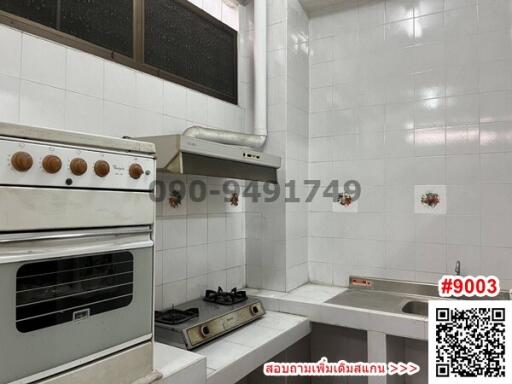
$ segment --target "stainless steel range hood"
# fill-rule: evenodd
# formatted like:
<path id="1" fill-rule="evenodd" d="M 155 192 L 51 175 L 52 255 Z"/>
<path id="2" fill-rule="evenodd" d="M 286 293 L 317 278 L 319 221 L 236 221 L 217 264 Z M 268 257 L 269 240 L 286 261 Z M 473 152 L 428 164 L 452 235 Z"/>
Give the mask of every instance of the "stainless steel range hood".
<path id="1" fill-rule="evenodd" d="M 138 140 L 151 142 L 156 144 L 157 168 L 176 174 L 186 174 L 230 178 L 268 182 L 277 184 L 277 170 L 281 165 L 281 158 L 244 147 L 219 143 L 182 135 L 165 135 L 159 136 L 137 138 Z"/>

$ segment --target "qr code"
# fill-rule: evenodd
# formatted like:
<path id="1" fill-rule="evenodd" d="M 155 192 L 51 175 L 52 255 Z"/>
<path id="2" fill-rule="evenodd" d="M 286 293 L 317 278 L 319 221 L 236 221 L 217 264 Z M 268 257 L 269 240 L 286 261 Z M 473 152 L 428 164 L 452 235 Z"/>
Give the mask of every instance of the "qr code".
<path id="1" fill-rule="evenodd" d="M 468 383 L 478 379 L 478 383 L 491 383 L 512 382 L 512 372 L 509 367 L 510 363 L 509 351 L 506 347 L 506 341 L 512 338 L 508 333 L 512 332 L 508 326 L 508 317 L 512 316 L 510 308 L 510 302 L 493 300 L 494 301 L 441 301 L 431 302 L 429 310 L 429 372 L 430 382 L 437 383 Z"/>

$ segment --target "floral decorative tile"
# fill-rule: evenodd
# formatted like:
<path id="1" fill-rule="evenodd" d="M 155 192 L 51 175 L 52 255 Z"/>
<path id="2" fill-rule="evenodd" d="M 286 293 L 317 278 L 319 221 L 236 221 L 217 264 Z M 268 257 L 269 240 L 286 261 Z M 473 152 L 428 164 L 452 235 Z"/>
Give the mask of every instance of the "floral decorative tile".
<path id="1" fill-rule="evenodd" d="M 346 193 L 342 193 L 335 202 L 332 203 L 332 212 L 343 213 L 358 213 L 358 200 L 353 200 L 352 196 Z"/>
<path id="2" fill-rule="evenodd" d="M 442 215 L 447 213 L 447 200 L 446 185 L 416 185 L 415 188 L 414 197 L 415 205 L 414 210 L 416 214 L 433 214 Z"/>

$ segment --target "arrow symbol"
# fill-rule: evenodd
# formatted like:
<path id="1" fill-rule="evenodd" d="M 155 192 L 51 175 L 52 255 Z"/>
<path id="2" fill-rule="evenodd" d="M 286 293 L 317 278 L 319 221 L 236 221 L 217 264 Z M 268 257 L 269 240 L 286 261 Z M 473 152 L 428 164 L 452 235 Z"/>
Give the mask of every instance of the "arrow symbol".
<path id="1" fill-rule="evenodd" d="M 398 366 L 395 364 L 390 362 L 389 364 L 388 362 L 388 373 L 389 375 L 393 375 L 396 374 L 397 370 L 398 370 Z"/>
<path id="2" fill-rule="evenodd" d="M 409 362 L 408 365 L 409 368 L 408 375 L 413 375 L 418 372 L 420 371 L 420 367 L 417 365 L 413 363 Z"/>
<path id="3" fill-rule="evenodd" d="M 405 364 L 401 362 L 399 363 L 399 367 L 400 369 L 398 374 L 400 375 L 400 376 L 406 373 L 408 369 L 408 366 Z"/>

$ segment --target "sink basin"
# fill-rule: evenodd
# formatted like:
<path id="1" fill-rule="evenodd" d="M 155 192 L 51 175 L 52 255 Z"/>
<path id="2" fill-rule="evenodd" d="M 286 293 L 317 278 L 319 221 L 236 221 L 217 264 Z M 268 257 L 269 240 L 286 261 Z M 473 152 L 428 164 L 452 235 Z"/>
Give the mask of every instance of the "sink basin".
<path id="1" fill-rule="evenodd" d="M 411 315 L 425 318 L 428 317 L 428 301 L 433 300 L 440 300 L 437 284 L 409 282 L 396 280 L 370 278 L 355 276 L 350 276 L 349 281 L 349 288 L 326 301 L 326 303 L 330 304 L 385 312 L 403 315 Z M 476 298 L 478 297 L 458 298 L 466 300 L 482 299 L 495 300 L 510 300 L 512 296 L 506 291 L 501 291 L 498 296 L 491 298 Z"/>
<path id="2" fill-rule="evenodd" d="M 424 316 L 428 316 L 428 302 L 422 301 L 410 301 L 403 305 L 402 310 L 405 313 L 412 314 Z"/>
<path id="3" fill-rule="evenodd" d="M 409 314 L 428 317 L 428 302 L 419 300 L 409 295 L 378 291 L 369 291 L 353 289 L 349 289 L 326 301 L 327 303 L 353 307 L 394 313 L 399 314 Z"/>
<path id="4" fill-rule="evenodd" d="M 403 301 L 404 297 L 386 292 L 380 292 L 349 289 L 327 301 L 327 303 L 373 310 L 376 310 L 388 312 L 400 312 L 400 305 Z"/>

